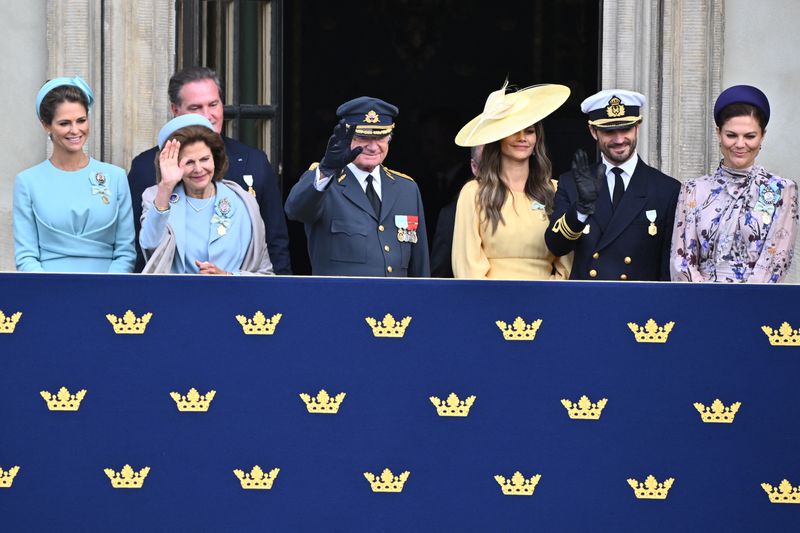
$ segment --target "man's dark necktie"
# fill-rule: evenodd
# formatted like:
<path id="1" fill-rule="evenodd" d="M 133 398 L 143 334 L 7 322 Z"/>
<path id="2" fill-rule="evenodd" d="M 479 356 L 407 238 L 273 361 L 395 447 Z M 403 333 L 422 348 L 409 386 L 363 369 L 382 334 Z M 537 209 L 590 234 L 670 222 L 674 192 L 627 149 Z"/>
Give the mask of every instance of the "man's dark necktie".
<path id="1" fill-rule="evenodd" d="M 623 170 L 618 167 L 613 167 L 611 170 L 615 177 L 615 182 L 613 194 L 612 199 L 612 211 L 616 209 L 621 201 L 624 191 L 624 183 L 622 178 L 622 174 Z"/>
<path id="2" fill-rule="evenodd" d="M 377 194 L 375 189 L 373 185 L 373 176 L 369 174 L 366 178 L 367 185 L 365 190 L 367 198 L 373 209 L 375 213 L 376 217 L 380 218 L 381 201 Z"/>

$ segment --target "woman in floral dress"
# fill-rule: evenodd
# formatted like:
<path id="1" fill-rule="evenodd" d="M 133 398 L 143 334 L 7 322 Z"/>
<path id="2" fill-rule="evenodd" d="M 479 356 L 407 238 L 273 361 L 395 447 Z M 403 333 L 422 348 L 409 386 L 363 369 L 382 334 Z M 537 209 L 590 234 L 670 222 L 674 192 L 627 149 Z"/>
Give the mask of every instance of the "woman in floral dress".
<path id="1" fill-rule="evenodd" d="M 725 89 L 715 103 L 714 115 L 723 158 L 714 174 L 688 180 L 683 184 L 678 201 L 672 242 L 671 277 L 672 281 L 711 282 L 776 283 L 784 279 L 791 264 L 798 220 L 797 188 L 795 182 L 772 174 L 755 162 L 763 141 L 770 115 L 769 102 L 763 92 L 752 86 L 740 85 Z"/>

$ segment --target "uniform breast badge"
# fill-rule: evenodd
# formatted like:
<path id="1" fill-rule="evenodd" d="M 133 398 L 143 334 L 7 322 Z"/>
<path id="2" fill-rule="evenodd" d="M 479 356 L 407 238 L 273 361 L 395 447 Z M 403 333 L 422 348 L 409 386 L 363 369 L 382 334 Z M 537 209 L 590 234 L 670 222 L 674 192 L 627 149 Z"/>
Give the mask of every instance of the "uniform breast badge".
<path id="1" fill-rule="evenodd" d="M 225 236 L 232 223 L 231 217 L 233 212 L 233 208 L 230 202 L 227 198 L 223 198 L 216 203 L 214 213 L 210 222 L 212 224 L 217 224 L 217 234 L 220 236 Z"/>
<path id="2" fill-rule="evenodd" d="M 655 224 L 655 219 L 656 221 L 657 214 L 656 210 L 648 210 L 645 214 L 650 223 L 648 230 L 648 234 L 651 236 L 657 236 L 657 228 Z"/>
<path id="3" fill-rule="evenodd" d="M 253 176 L 251 175 L 243 175 L 243 180 L 248 187 L 248 191 L 246 192 L 250 193 L 253 197 L 256 197 L 256 193 L 253 187 Z"/>
<path id="4" fill-rule="evenodd" d="M 395 224 L 398 229 L 397 238 L 399 242 L 404 242 L 417 243 L 418 239 L 417 232 L 419 217 L 410 215 L 395 215 Z"/>
<path id="5" fill-rule="evenodd" d="M 780 189 L 776 184 L 763 185 L 759 185 L 759 197 L 754 208 L 755 212 L 760 213 L 761 222 L 765 225 L 769 225 L 772 221 L 775 210 L 776 203 L 780 198 Z"/>

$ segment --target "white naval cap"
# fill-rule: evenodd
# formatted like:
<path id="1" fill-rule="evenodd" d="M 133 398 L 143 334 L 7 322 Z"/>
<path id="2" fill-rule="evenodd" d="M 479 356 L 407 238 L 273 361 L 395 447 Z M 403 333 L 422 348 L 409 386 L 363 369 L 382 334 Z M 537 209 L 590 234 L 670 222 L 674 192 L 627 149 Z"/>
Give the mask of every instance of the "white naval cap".
<path id="1" fill-rule="evenodd" d="M 618 89 L 606 89 L 586 98 L 581 104 L 581 111 L 589 116 L 588 124 L 601 129 L 615 129 L 626 128 L 636 124 L 642 120 L 641 110 L 646 104 L 646 98 L 643 94 L 633 91 Z"/>

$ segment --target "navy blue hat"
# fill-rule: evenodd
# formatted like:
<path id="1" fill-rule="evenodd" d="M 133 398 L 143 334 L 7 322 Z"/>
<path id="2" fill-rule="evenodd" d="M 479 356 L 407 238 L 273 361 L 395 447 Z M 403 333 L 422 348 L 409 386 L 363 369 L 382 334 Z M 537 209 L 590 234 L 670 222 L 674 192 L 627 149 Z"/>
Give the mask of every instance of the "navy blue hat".
<path id="1" fill-rule="evenodd" d="M 355 134 L 365 136 L 384 136 L 390 134 L 394 128 L 394 119 L 399 111 L 397 107 L 377 98 L 363 96 L 351 100 L 339 106 L 336 112 L 338 117 L 343 118 L 348 125 L 355 126 Z"/>
<path id="2" fill-rule="evenodd" d="M 737 85 L 724 90 L 717 99 L 714 108 L 714 119 L 718 127 L 721 127 L 720 115 L 723 109 L 729 105 L 739 103 L 749 104 L 757 108 L 763 113 L 765 120 L 765 125 L 769 122 L 770 114 L 770 107 L 769 102 L 765 94 L 759 89 L 755 87 L 747 85 Z"/>

